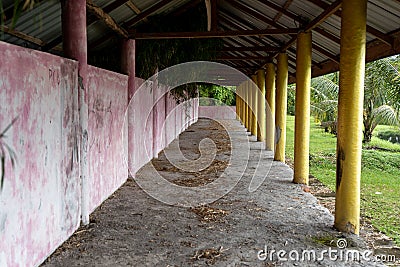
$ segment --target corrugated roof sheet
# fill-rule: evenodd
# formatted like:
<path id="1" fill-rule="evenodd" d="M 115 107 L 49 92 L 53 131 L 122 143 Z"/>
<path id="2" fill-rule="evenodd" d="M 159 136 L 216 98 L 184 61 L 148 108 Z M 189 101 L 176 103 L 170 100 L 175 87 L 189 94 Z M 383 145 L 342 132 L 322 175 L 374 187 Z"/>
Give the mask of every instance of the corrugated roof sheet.
<path id="1" fill-rule="evenodd" d="M 283 8 L 287 2 L 286 0 L 263 1 L 259 0 L 220 0 L 218 4 L 219 14 L 219 28 L 228 30 L 261 29 L 280 27 L 287 28 L 299 27 L 301 21 L 311 21 L 324 11 L 324 5 L 331 5 L 335 0 L 318 1 L 312 0 L 294 0 L 288 5 L 283 13 L 275 10 L 274 5 Z M 22 13 L 16 25 L 15 30 L 39 40 L 36 44 L 9 34 L 4 33 L 2 37 L 4 41 L 15 44 L 40 49 L 43 45 L 55 40 L 60 40 L 61 32 L 61 6 L 59 0 L 43 0 L 31 10 Z M 336 40 L 340 39 L 341 18 L 334 14 L 321 23 L 313 32 L 313 43 L 316 47 L 313 51 L 313 62 L 318 64 L 333 60 L 328 55 L 338 56 L 340 52 L 340 45 Z M 400 36 L 400 0 L 370 0 L 368 2 L 367 25 L 384 34 L 399 34 L 392 38 Z M 95 4 L 102 8 L 108 9 L 109 14 L 120 25 L 136 17 L 138 12 L 144 12 L 153 6 L 159 4 L 163 0 L 129 0 L 123 1 L 93 0 Z M 102 49 L 115 43 L 115 34 L 101 21 L 94 18 L 92 14 L 88 19 L 91 23 L 87 27 L 89 49 Z M 281 46 L 288 42 L 293 37 L 286 34 L 278 36 L 262 36 L 223 38 L 226 46 L 235 47 L 240 46 L 244 47 L 261 46 Z M 190 2 L 195 1 L 199 4 L 204 4 L 203 0 L 172 0 L 150 15 L 163 15 L 171 13 Z M 241 52 L 226 52 L 225 55 L 241 57 L 252 56 L 268 57 L 275 54 L 275 52 L 255 51 Z M 262 66 L 261 62 L 253 60 L 236 61 L 232 60 L 228 62 L 233 66 Z M 10 14 L 15 0 L 2 0 L 4 8 L 8 15 L 6 25 L 10 24 Z M 290 47 L 288 53 L 290 57 L 290 72 L 294 73 L 295 59 L 294 51 L 297 44 L 293 43 Z M 378 38 L 370 31 L 367 35 L 367 42 L 372 42 Z M 393 53 L 394 49 L 387 45 L 387 54 Z M 273 25 L 267 24 L 268 20 L 274 20 Z M 126 3 L 130 1 L 131 7 Z M 320 7 L 314 3 L 319 3 Z M 247 12 L 247 8 L 252 12 Z"/>

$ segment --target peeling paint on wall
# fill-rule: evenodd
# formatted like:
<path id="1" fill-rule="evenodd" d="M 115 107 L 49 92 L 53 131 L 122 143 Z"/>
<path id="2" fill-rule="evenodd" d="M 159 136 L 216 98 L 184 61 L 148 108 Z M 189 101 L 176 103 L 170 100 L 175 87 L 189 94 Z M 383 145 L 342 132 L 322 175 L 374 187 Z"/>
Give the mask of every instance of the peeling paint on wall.
<path id="1" fill-rule="evenodd" d="M 0 266 L 30 266 L 39 264 L 59 245 L 75 231 L 79 225 L 80 205 L 80 197 L 76 139 L 75 133 L 78 121 L 77 108 L 77 62 L 0 42 L 0 56 L 1 60 L 0 71 L 0 129 L 9 123 L 12 118 L 19 117 L 9 131 L 7 141 L 15 152 L 17 157 L 17 164 L 13 170 L 9 161 L 6 165 L 6 175 L 3 190 L 0 194 L 0 216 L 2 225 L 0 231 Z"/>
<path id="2" fill-rule="evenodd" d="M 119 74 L 91 66 L 88 66 L 89 113 L 88 127 L 89 133 L 89 192 L 90 196 L 89 207 L 90 213 L 124 183 L 128 176 L 128 169 L 125 161 L 127 157 L 126 153 L 127 139 L 123 139 L 124 133 L 124 122 L 127 105 L 128 93 L 127 89 L 128 79 L 126 75 Z"/>
<path id="3" fill-rule="evenodd" d="M 69 238 L 79 226 L 82 206 L 81 184 L 79 168 L 80 146 L 80 134 L 78 98 L 78 62 L 48 54 L 0 42 L 0 129 L 6 127 L 14 117 L 19 118 L 8 132 L 7 142 L 16 153 L 17 161 L 14 169 L 8 160 L 5 167 L 6 176 L 3 189 L 0 193 L 0 266 L 37 266 L 42 262 L 62 243 Z M 89 173 L 89 208 L 91 212 L 124 183 L 128 176 L 127 160 L 128 150 L 128 125 L 126 119 L 128 92 L 128 76 L 88 66 L 88 126 L 87 137 Z M 188 110 L 177 104 L 172 96 L 166 95 L 159 100 L 150 114 L 145 114 L 146 107 L 152 106 L 154 101 L 153 91 L 149 82 L 147 90 L 141 90 L 140 103 L 132 108 L 133 113 L 134 129 L 130 136 L 136 146 L 130 152 L 134 159 L 134 166 L 128 167 L 135 172 L 184 130 L 183 126 L 187 126 L 197 120 L 185 114 L 198 114 L 197 105 L 190 105 Z M 145 81 L 135 78 L 139 85 Z M 146 149 L 139 149 L 145 141 Z M 145 129 L 145 135 L 140 131 L 135 129 Z"/>

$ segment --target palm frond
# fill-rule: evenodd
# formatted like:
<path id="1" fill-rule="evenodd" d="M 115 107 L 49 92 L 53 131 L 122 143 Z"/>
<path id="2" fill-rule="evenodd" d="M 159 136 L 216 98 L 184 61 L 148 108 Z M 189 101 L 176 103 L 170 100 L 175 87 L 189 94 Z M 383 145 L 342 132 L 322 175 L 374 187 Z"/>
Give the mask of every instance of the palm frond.
<path id="1" fill-rule="evenodd" d="M 397 111 L 391 106 L 387 105 L 381 105 L 373 110 L 372 113 L 373 116 L 376 124 L 384 124 L 395 125 L 400 126 L 399 115 Z"/>

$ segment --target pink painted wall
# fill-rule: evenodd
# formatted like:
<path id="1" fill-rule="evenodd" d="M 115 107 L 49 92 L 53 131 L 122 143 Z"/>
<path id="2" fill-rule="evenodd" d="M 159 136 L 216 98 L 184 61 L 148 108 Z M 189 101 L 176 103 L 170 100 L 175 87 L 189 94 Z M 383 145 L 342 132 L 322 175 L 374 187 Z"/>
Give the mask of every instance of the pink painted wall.
<path id="1" fill-rule="evenodd" d="M 88 142 L 89 148 L 89 190 L 90 199 L 89 208 L 91 212 L 124 183 L 128 176 L 128 171 L 126 162 L 128 141 L 126 137 L 127 123 L 125 123 L 125 113 L 127 109 L 128 90 L 127 90 L 128 76 L 89 66 L 88 70 L 89 100 L 89 121 L 88 119 L 89 138 Z"/>
<path id="2" fill-rule="evenodd" d="M 236 119 L 236 107 L 234 106 L 199 106 L 198 109 L 198 117 L 204 117 L 212 119 Z"/>
<path id="3" fill-rule="evenodd" d="M 153 96 L 154 103 L 153 114 L 153 145 L 154 157 L 157 157 L 159 152 L 165 147 L 165 137 L 163 129 L 163 125 L 165 124 L 166 113 L 165 112 L 166 101 L 165 97 L 162 92 L 167 89 L 163 86 L 159 85 L 156 87 L 154 87 Z"/>
<path id="4" fill-rule="evenodd" d="M 158 91 L 165 92 L 165 88 L 153 88 L 153 83 L 136 78 L 138 85 L 144 84 L 144 90 L 139 90 L 135 93 L 132 114 L 134 129 L 129 135 L 134 141 L 133 151 L 129 151 L 133 156 L 133 166 L 127 166 L 128 145 L 128 124 L 126 120 L 128 81 L 127 76 L 89 66 L 88 71 L 89 114 L 88 119 L 88 138 L 89 192 L 82 192 L 79 170 L 80 138 L 78 99 L 78 66 L 77 62 L 48 54 L 0 42 L 0 132 L 7 127 L 13 118 L 18 118 L 14 125 L 10 128 L 4 141 L 15 151 L 17 162 L 13 169 L 8 158 L 6 163 L 4 188 L 0 193 L 0 266 L 37 266 L 61 244 L 70 237 L 80 224 L 82 194 L 89 196 L 89 208 L 91 212 L 125 182 L 128 176 L 128 168 L 133 174 L 184 130 L 184 126 L 194 122 L 198 112 L 192 100 L 190 105 L 182 104 L 178 105 L 171 95 L 158 95 Z"/>
<path id="5" fill-rule="evenodd" d="M 153 83 L 136 77 L 136 83 L 138 88 L 132 98 L 130 105 L 132 105 L 132 120 L 134 131 L 130 133 L 130 138 L 132 138 L 134 143 L 133 151 L 128 152 L 133 154 L 133 166 L 129 166 L 130 174 L 134 175 L 138 170 L 153 158 L 153 114 L 152 110 L 153 104 Z"/>
<path id="6" fill-rule="evenodd" d="M 165 129 L 166 142 L 166 146 L 167 146 L 175 139 L 176 133 L 176 117 L 175 112 L 174 110 L 176 106 L 176 102 L 172 95 L 171 94 L 167 94 L 165 95 L 166 101 L 166 116 L 164 129 Z"/>
<path id="7" fill-rule="evenodd" d="M 78 162 L 78 150 L 79 144 L 77 138 L 78 115 L 77 100 L 78 64 L 70 60 L 0 42 L 0 132 L 15 118 L 19 118 L 8 132 L 4 140 L 15 151 L 17 162 L 14 170 L 7 159 L 4 186 L 0 196 L 0 266 L 34 266 L 40 263 L 78 228 L 80 215 L 80 186 Z"/>

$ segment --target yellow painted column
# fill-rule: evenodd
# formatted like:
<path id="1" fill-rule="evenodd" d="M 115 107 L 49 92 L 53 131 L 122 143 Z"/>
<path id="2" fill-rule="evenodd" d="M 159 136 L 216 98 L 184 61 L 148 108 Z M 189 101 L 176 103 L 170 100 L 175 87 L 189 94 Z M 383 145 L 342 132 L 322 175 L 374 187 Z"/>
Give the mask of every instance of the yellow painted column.
<path id="1" fill-rule="evenodd" d="M 257 103 L 258 99 L 257 101 L 257 75 L 252 75 L 252 79 L 254 83 L 250 85 L 251 99 L 252 99 L 251 104 L 251 131 L 252 135 L 257 136 L 258 125 L 257 120 L 257 112 L 258 108 Z"/>
<path id="2" fill-rule="evenodd" d="M 260 92 L 257 103 L 257 108 L 258 120 L 259 128 L 258 126 L 259 131 L 257 131 L 257 140 L 263 142 L 265 142 L 266 132 L 266 120 L 265 105 L 266 107 L 265 100 L 265 69 L 261 69 L 257 71 L 257 84 L 260 91 Z"/>
<path id="3" fill-rule="evenodd" d="M 251 112 L 250 108 L 251 102 L 250 85 L 250 83 L 251 82 L 247 81 L 245 86 L 246 92 L 246 118 L 247 124 L 246 122 L 246 127 L 249 133 L 250 131 L 251 133 Z"/>
<path id="4" fill-rule="evenodd" d="M 287 105 L 287 95 L 288 73 L 288 57 L 286 53 L 280 53 L 277 58 L 277 66 L 276 89 L 276 113 L 275 118 L 276 132 L 276 136 L 277 140 L 275 140 L 276 145 L 275 150 L 274 160 L 278 161 L 285 162 L 285 156 L 286 134 L 286 127 Z"/>
<path id="5" fill-rule="evenodd" d="M 275 139 L 275 79 L 276 81 L 275 65 L 272 63 L 267 63 L 266 66 L 266 98 L 269 108 L 269 113 L 266 118 L 267 119 L 266 126 L 266 149 L 269 150 L 273 150 L 275 145 L 274 141 Z"/>
<path id="6" fill-rule="evenodd" d="M 362 142 L 362 128 L 363 105 L 365 62 L 367 0 L 344 0 L 342 6 L 341 37 L 340 72 L 338 111 L 337 144 L 336 194 L 335 227 L 340 231 L 350 233 L 359 234 L 360 208 L 360 188 L 361 166 Z"/>
<path id="7" fill-rule="evenodd" d="M 239 93 L 240 87 L 239 85 L 236 89 L 235 99 L 236 105 L 236 118 L 239 122 L 240 120 L 240 115 L 239 100 Z"/>
<path id="8" fill-rule="evenodd" d="M 312 40 L 311 32 L 303 32 L 298 34 L 297 42 L 296 65 L 296 88 L 295 111 L 295 127 L 294 172 L 294 183 L 308 184 L 309 178 L 309 150 L 310 128 L 310 97 L 311 75 Z"/>
<path id="9" fill-rule="evenodd" d="M 236 88 L 238 89 L 236 89 L 238 93 L 237 92 L 236 105 L 236 111 L 238 115 L 238 119 L 242 124 L 242 108 L 241 106 L 243 94 L 243 82 L 241 85 Z"/>
<path id="10" fill-rule="evenodd" d="M 240 110 L 241 122 L 244 126 L 245 125 L 244 114 L 244 102 L 245 96 L 244 85 L 246 84 L 242 83 L 241 87 L 240 92 L 241 97 L 239 101 L 240 101 Z"/>

